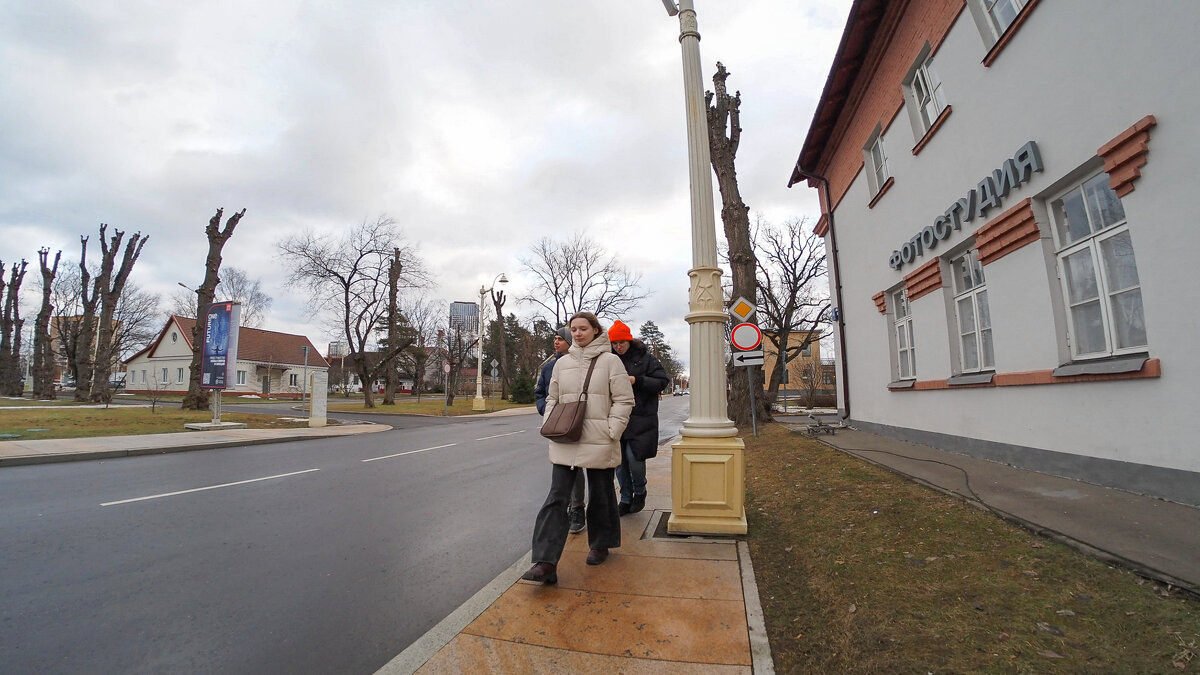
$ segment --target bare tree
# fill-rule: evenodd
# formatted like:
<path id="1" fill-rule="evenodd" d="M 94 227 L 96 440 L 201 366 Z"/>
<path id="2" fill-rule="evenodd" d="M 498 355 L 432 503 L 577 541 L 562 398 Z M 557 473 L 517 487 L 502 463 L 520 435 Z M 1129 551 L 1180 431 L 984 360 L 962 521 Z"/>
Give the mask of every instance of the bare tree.
<path id="1" fill-rule="evenodd" d="M 541 317 L 561 326 L 574 313 L 583 310 L 590 311 L 601 317 L 616 318 L 631 313 L 649 294 L 640 288 L 641 275 L 621 265 L 615 255 L 609 256 L 605 248 L 581 233 L 576 233 L 566 242 L 557 242 L 547 238 L 539 239 L 531 249 L 532 256 L 521 260 L 523 267 L 535 280 L 528 293 L 519 299 L 521 303 L 533 305 L 541 309 Z"/>
<path id="2" fill-rule="evenodd" d="M 443 359 L 438 357 L 439 350 L 435 349 L 431 358 L 430 346 L 442 347 L 439 341 L 439 327 L 445 303 L 420 296 L 409 303 L 405 314 L 408 329 L 412 332 L 414 339 L 407 349 L 399 355 L 400 367 L 410 372 L 414 381 L 413 394 L 419 399 L 426 385 L 425 378 L 426 372 L 432 361 L 439 366 Z"/>
<path id="3" fill-rule="evenodd" d="M 735 160 L 740 138 L 740 91 L 731 96 L 727 94 L 726 81 L 729 75 L 722 63 L 717 62 L 713 79 L 715 92 L 705 92 L 712 168 L 716 174 L 723 204 L 721 213 L 727 244 L 728 257 L 732 279 L 731 298 L 754 298 L 756 259 L 750 236 L 749 209 L 741 198 L 736 175 Z M 728 408 L 731 419 L 740 427 L 752 422 L 750 388 L 761 390 L 761 373 L 757 367 L 735 369 L 731 362 L 728 369 L 730 382 Z M 769 404 L 760 396 L 756 401 L 759 421 L 772 420 Z M 746 370 L 745 376 L 733 376 L 735 370 Z"/>
<path id="4" fill-rule="evenodd" d="M 33 344 L 33 397 L 49 401 L 56 398 L 53 376 L 54 367 L 53 348 L 50 332 L 50 323 L 53 312 L 52 296 L 54 281 L 61 258 L 61 250 L 57 252 L 52 266 L 48 264 L 49 248 L 41 248 L 39 252 L 39 261 L 42 278 L 42 304 L 35 322 Z"/>
<path id="5" fill-rule="evenodd" d="M 823 239 L 815 234 L 804 219 L 794 218 L 787 220 L 781 228 L 774 227 L 757 216 L 753 242 L 759 253 L 757 257 L 758 315 L 766 339 L 770 341 L 779 355 L 770 377 L 766 399 L 770 404 L 776 400 L 787 362 L 797 358 L 805 348 L 824 337 L 819 329 L 828 322 L 830 303 L 825 291 L 827 267 Z M 792 345 L 789 337 L 794 333 L 803 335 L 805 339 Z"/>
<path id="6" fill-rule="evenodd" d="M 97 357 L 94 366 L 90 395 L 90 401 L 107 403 L 111 400 L 110 379 L 113 363 L 114 333 L 114 316 L 123 290 L 134 265 L 149 236 L 134 233 L 127 242 L 120 267 L 114 271 L 115 259 L 125 232 L 115 230 L 110 242 L 105 243 L 102 226 L 100 242 L 102 250 L 101 274 L 95 279 L 100 298 L 100 310 L 96 348 Z"/>
<path id="7" fill-rule="evenodd" d="M 471 351 L 479 339 L 472 333 L 464 333 L 462 325 L 449 325 L 444 332 L 445 338 L 446 357 L 451 367 L 447 379 L 447 384 L 445 393 L 447 406 L 452 406 L 457 392 L 458 381 L 464 365 L 471 357 Z"/>
<path id="8" fill-rule="evenodd" d="M 399 281 L 403 271 L 403 264 L 402 253 L 399 248 L 395 248 L 387 270 L 388 288 L 388 302 L 386 316 L 386 346 L 390 355 L 386 362 L 382 364 L 385 376 L 384 405 L 395 405 L 395 393 L 398 383 L 397 358 L 402 350 L 395 349 L 400 341 L 400 325 L 401 319 L 398 305 Z M 411 339 L 405 347 L 411 346 Z"/>
<path id="9" fill-rule="evenodd" d="M 18 266 L 15 262 L 10 269 L 11 274 L 7 285 L 4 280 L 4 264 L 0 261 L 0 292 L 4 293 L 4 301 L 3 314 L 0 318 L 0 394 L 8 396 L 21 396 L 23 393 L 20 381 L 22 332 L 25 321 L 20 318 L 20 288 L 28 265 L 27 261 L 23 260 Z"/>
<path id="10" fill-rule="evenodd" d="M 207 391 L 201 388 L 201 378 L 204 324 L 207 312 L 214 299 L 216 288 L 220 281 L 219 273 L 222 260 L 222 250 L 246 211 L 245 208 L 229 217 L 223 229 L 220 227 L 224 208 L 218 208 L 205 229 L 209 245 L 206 259 L 204 280 L 196 291 L 196 319 L 192 338 L 193 352 L 190 367 L 190 376 L 189 389 L 182 402 L 181 408 L 199 410 L 207 407 L 209 396 Z"/>
<path id="11" fill-rule="evenodd" d="M 214 300 L 238 302 L 241 306 L 240 325 L 252 328 L 260 328 L 265 322 L 268 313 L 273 302 L 273 298 L 263 290 L 261 280 L 250 278 L 247 272 L 238 267 L 224 266 L 220 273 L 220 279 L 214 294 Z M 196 318 L 197 303 L 195 293 L 184 289 L 178 289 L 170 295 L 171 312 L 176 315 L 188 318 Z"/>
<path id="12" fill-rule="evenodd" d="M 415 249 L 403 245 L 403 238 L 393 219 L 387 216 L 380 216 L 373 222 L 365 221 L 344 235 L 318 234 L 308 231 L 286 238 L 278 244 L 281 255 L 292 264 L 291 281 L 304 286 L 310 291 L 314 304 L 332 312 L 340 333 L 344 335 L 350 351 L 350 358 L 364 385 L 365 407 L 374 408 L 373 394 L 366 385 L 375 381 L 404 345 L 391 345 L 377 358 L 366 358 L 372 342 L 372 335 L 387 311 L 388 271 L 398 257 L 403 270 L 397 285 L 403 288 L 414 288 L 427 284 L 427 276 Z"/>
<path id="13" fill-rule="evenodd" d="M 505 321 L 503 311 L 503 307 L 507 299 L 503 290 L 497 291 L 494 287 L 491 292 L 491 299 L 495 310 L 497 334 L 499 339 L 495 341 L 499 346 L 501 386 L 501 398 L 507 401 L 508 395 L 510 378 L 507 366 L 508 362 L 505 329 Z"/>

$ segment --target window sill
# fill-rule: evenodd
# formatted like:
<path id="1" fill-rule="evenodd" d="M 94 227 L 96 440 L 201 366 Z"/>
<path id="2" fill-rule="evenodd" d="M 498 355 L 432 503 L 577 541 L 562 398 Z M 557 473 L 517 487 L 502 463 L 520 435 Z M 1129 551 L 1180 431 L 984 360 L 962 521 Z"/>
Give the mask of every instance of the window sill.
<path id="1" fill-rule="evenodd" d="M 1040 0 L 1030 0 L 1028 2 L 1004 33 L 991 48 L 985 56 L 981 64 L 989 68 L 998 57 L 1000 53 L 1012 39 L 1036 6 Z"/>
<path id="2" fill-rule="evenodd" d="M 1149 357 L 1148 354 L 1137 354 L 1128 356 L 1124 356 L 1087 361 L 1076 361 L 1061 366 L 1052 371 L 1052 377 L 1065 377 L 1081 375 L 1108 375 L 1141 371 Z"/>
<path id="3" fill-rule="evenodd" d="M 912 153 L 915 157 L 925 146 L 939 129 L 952 111 L 952 106 L 947 105 L 939 115 L 938 117 L 913 148 Z"/>
<path id="4" fill-rule="evenodd" d="M 946 381 L 949 386 L 953 387 L 957 386 L 987 384 L 991 384 L 995 374 L 994 372 L 983 372 L 981 373 L 972 373 L 953 376 Z"/>
<path id="5" fill-rule="evenodd" d="M 899 380 L 888 383 L 887 388 L 890 390 L 899 390 L 910 389 L 914 387 L 916 383 L 916 380 Z"/>
<path id="6" fill-rule="evenodd" d="M 889 177 L 869 203 L 868 208 L 873 208 L 894 183 L 894 177 Z"/>

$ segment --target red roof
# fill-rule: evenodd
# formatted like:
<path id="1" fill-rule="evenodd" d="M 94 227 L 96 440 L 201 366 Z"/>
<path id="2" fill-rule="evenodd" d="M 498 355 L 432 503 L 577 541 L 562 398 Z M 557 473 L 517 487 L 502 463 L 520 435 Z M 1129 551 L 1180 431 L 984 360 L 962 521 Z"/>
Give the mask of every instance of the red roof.
<path id="1" fill-rule="evenodd" d="M 305 336 L 245 327 L 240 327 L 238 333 L 238 360 L 262 363 L 301 365 L 306 362 L 302 347 L 309 346 L 307 365 L 327 368 L 329 365 L 319 352 Z M 172 315 L 157 338 L 145 349 L 126 360 L 126 363 L 148 351 L 153 351 L 165 336 L 172 323 L 176 324 L 190 348 L 192 344 L 192 334 L 196 323 L 195 319 Z"/>

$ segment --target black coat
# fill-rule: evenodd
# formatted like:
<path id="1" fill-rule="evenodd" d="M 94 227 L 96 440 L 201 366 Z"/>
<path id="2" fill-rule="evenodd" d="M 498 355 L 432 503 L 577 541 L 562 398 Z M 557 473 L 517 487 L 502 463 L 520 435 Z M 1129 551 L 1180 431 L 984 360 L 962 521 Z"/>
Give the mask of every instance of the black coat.
<path id="1" fill-rule="evenodd" d="M 635 405 L 622 438 L 622 442 L 629 443 L 636 458 L 643 461 L 656 456 L 658 447 L 658 410 L 659 394 L 670 384 L 670 379 L 660 362 L 645 347 L 641 341 L 631 341 L 630 346 L 624 355 L 619 355 L 628 374 L 636 378 L 632 385 L 635 398 Z"/>

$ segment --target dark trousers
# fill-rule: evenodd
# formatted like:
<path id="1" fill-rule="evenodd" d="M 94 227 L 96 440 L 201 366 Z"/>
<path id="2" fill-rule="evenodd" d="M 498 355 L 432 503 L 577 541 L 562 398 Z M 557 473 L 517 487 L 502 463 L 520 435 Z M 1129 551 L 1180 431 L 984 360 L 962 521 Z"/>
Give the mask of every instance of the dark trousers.
<path id="1" fill-rule="evenodd" d="M 567 539 L 569 526 L 566 509 L 577 473 L 586 469 L 552 464 L 551 486 L 546 501 L 536 517 L 532 546 L 532 559 L 534 563 L 544 562 L 558 564 Z M 615 468 L 603 469 L 587 469 L 588 502 L 586 509 L 587 534 L 590 548 L 618 548 L 621 543 L 621 528 L 614 486 Z"/>

